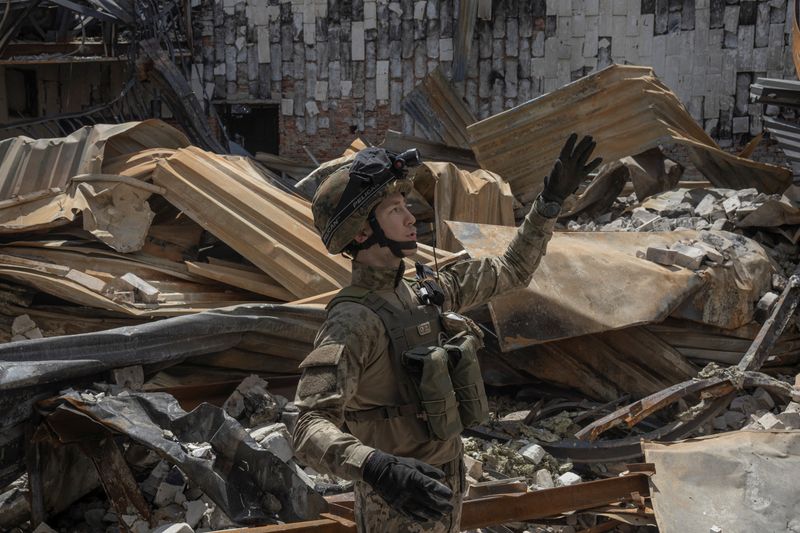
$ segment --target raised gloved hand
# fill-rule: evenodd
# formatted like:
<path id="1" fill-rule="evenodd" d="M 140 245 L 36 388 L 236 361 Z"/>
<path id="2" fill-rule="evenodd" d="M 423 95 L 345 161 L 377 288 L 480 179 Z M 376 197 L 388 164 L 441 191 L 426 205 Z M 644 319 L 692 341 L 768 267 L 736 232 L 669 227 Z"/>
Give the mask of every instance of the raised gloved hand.
<path id="1" fill-rule="evenodd" d="M 591 136 L 584 136 L 576 146 L 578 135 L 573 132 L 566 142 L 550 174 L 545 179 L 542 197 L 545 202 L 553 202 L 562 204 L 567 197 L 573 194 L 590 173 L 600 165 L 602 158 L 597 158 L 586 164 L 596 144 Z"/>
<path id="2" fill-rule="evenodd" d="M 363 468 L 363 478 L 389 505 L 408 517 L 423 522 L 437 520 L 454 510 L 451 501 L 452 491 L 440 481 L 444 480 L 444 472 L 416 459 L 394 456 L 375 449 L 367 459 Z"/>

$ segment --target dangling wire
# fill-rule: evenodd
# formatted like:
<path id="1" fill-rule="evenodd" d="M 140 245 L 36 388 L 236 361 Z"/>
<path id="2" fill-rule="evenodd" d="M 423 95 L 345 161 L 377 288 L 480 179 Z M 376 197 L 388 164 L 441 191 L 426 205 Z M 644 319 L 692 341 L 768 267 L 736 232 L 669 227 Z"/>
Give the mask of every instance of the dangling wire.
<path id="1" fill-rule="evenodd" d="M 439 272 L 437 256 L 436 251 L 436 246 L 437 234 L 435 222 L 433 224 L 433 232 L 432 230 L 433 238 L 432 243 L 435 272 L 436 280 L 439 281 Z"/>

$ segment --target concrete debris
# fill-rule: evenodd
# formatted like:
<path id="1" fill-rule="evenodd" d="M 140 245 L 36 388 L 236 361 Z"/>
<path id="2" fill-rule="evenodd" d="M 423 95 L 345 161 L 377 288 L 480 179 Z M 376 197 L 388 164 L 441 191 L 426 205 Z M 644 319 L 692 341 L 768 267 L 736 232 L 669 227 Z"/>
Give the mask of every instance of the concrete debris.
<path id="1" fill-rule="evenodd" d="M 122 458 L 113 471 L 143 503 L 121 508 L 118 494 L 80 493 L 33 531 L 113 531 L 189 533 L 314 518 L 327 506 L 322 496 L 352 491 L 355 485 L 297 462 L 291 436 L 300 412 L 292 402 L 299 363 L 309 351 L 331 295 L 351 280 L 349 260 L 328 254 L 317 238 L 309 205 L 295 191 L 310 198 L 321 181 L 351 160 L 358 146 L 315 168 L 264 155 L 260 158 L 306 176 L 291 193 L 286 181 L 245 158 L 223 156 L 191 146 L 187 137 L 162 122 L 150 121 L 114 127 L 101 125 L 67 138 L 38 140 L 36 146 L 0 157 L 3 168 L 34 168 L 21 162 L 52 160 L 59 171 L 56 188 L 39 191 L 40 196 L 0 198 L 0 229 L 16 238 L 0 244 L 0 333 L 13 343 L 1 355 L 0 390 L 21 391 L 0 405 L 11 414 L 1 427 L 13 442 L 1 444 L 0 527 L 30 528 L 16 516 L 30 512 L 31 495 L 23 452 L 34 404 L 44 421 L 36 434 L 37 447 L 52 440 L 92 446 L 97 436 Z M 787 170 L 723 151 L 697 128 L 662 83 L 642 68 L 614 66 L 592 75 L 619 88 L 639 87 L 635 94 L 676 118 L 666 133 L 663 118 L 629 116 L 645 135 L 610 142 L 608 127 L 597 127 L 598 148 L 614 155 L 598 175 L 565 204 L 552 245 L 572 241 L 573 248 L 552 246 L 542 268 L 561 293 L 550 298 L 497 301 L 471 314 L 496 337 L 485 344 L 487 383 L 520 388 L 528 381 L 547 382 L 535 399 L 493 395 L 489 420 L 462 436 L 467 482 L 484 490 L 549 491 L 615 477 L 648 439 L 677 420 L 684 422 L 674 439 L 736 432 L 800 429 L 799 377 L 789 376 L 800 360 L 797 320 L 785 319 L 766 350 L 771 374 L 758 374 L 759 368 L 698 368 L 709 361 L 733 365 L 764 342 L 757 323 L 769 324 L 791 295 L 800 254 L 800 209 Z M 542 101 L 532 100 L 514 111 L 459 125 L 459 141 L 438 149 L 485 168 L 463 170 L 450 162 L 429 161 L 417 173 L 409 201 L 421 244 L 414 259 L 433 264 L 455 261 L 463 249 L 477 257 L 444 220 L 476 225 L 475 236 L 491 226 L 512 232 L 541 190 L 541 167 L 552 165 L 552 156 L 532 150 L 510 158 L 497 136 L 526 137 L 551 150 L 551 134 L 531 112 Z M 568 533 L 607 527 L 594 514 L 565 511 L 558 525 L 508 523 L 507 530 Z M 695 164 L 710 182 L 680 181 L 684 168 L 653 146 L 655 139 L 691 142 Z M 319 73 L 315 102 L 293 102 L 298 128 L 324 127 L 301 117 L 303 109 L 326 113 L 325 91 L 338 92 L 339 72 Z M 640 302 L 647 313 L 620 323 L 579 306 L 593 300 L 621 309 Z M 642 525 L 656 522 L 646 504 L 625 502 L 603 514 Z M 646 297 L 638 293 L 622 264 L 656 273 L 650 286 L 671 288 Z M 323 17 L 324 8 L 297 10 L 269 5 L 270 21 L 297 25 L 298 17 Z M 672 397 L 681 406 L 671 411 L 642 398 L 689 379 Z M 565 87 L 566 102 L 607 101 L 601 83 L 588 96 L 577 94 L 587 81 Z M 186 104 L 178 120 L 203 133 L 208 127 Z M 162 61 L 162 90 L 182 81 L 170 61 Z M 393 1 L 387 10 L 423 20 L 424 1 L 407 10 Z M 247 28 L 240 25 L 227 39 L 245 54 Z M 608 287 L 603 297 L 593 297 L 571 285 L 576 278 L 584 285 Z M 571 299 L 563 317 L 547 313 L 546 302 Z M 281 45 L 260 25 L 265 47 L 281 56 Z M 783 33 L 782 1 L 766 11 Z M 577 261 L 578 249 L 589 257 L 588 265 L 609 267 L 602 276 Z M 79 156 L 61 154 L 63 143 L 83 143 Z M 581 238 L 606 243 L 605 249 L 587 253 Z M 152 60 L 164 58 L 154 40 L 143 46 Z M 524 132 L 500 126 L 510 115 L 526 126 Z M 709 408 L 729 384 L 730 403 Z M 603 106 L 588 106 L 589 116 L 600 125 Z M 519 21 L 502 32 L 532 35 Z M 503 80 L 507 96 L 516 92 L 516 80 Z M 462 98 L 441 99 L 469 111 Z M 704 380 L 718 380 L 707 389 L 691 389 Z M 525 327 L 552 337 L 532 339 Z M 267 17 L 257 7 L 247 6 L 255 18 Z M 740 17 L 757 19 L 752 5 Z M 443 40 L 428 40 L 428 47 L 445 47 Z M 392 81 L 392 95 L 408 92 Z M 13 506 L 15 524 L 3 522 Z M 226 82 L 217 71 L 210 85 Z M 431 2 L 425 16 L 439 15 Z M 560 256 L 562 269 L 547 266 Z M 692 406 L 682 404 L 696 397 L 704 401 Z M 118 186 L 101 185 L 113 176 Z M 72 167 L 88 171 L 76 177 Z M 748 254 L 760 257 L 745 265 Z"/>
<path id="2" fill-rule="evenodd" d="M 278 395 L 274 396 L 267 391 L 268 383 L 257 375 L 252 375 L 242 381 L 242 382 L 226 401 L 222 408 L 232 417 L 242 421 L 246 426 L 251 427 L 275 422 L 280 418 L 283 408 L 289 403 L 287 399 Z"/>

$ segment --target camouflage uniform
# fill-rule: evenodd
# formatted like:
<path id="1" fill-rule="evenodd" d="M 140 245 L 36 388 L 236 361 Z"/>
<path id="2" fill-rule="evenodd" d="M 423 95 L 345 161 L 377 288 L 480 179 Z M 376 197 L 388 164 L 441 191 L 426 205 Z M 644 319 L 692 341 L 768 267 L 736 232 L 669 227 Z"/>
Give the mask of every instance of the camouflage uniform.
<path id="1" fill-rule="evenodd" d="M 356 515 L 359 531 L 426 532 L 458 531 L 462 497 L 465 488 L 461 441 L 459 435 L 445 441 L 430 440 L 425 423 L 412 416 L 400 416 L 378 420 L 360 421 L 347 420 L 347 431 L 343 431 L 346 412 L 400 405 L 402 401 L 395 377 L 389 352 L 389 339 L 380 318 L 370 309 L 358 303 L 342 301 L 331 309 L 315 340 L 315 348 L 302 363 L 303 374 L 298 387 L 296 401 L 301 413 L 294 432 L 294 445 L 297 456 L 315 469 L 355 481 Z M 532 209 L 504 256 L 460 261 L 441 270 L 439 282 L 446 293 L 442 311 L 463 312 L 487 302 L 491 297 L 528 284 L 552 234 L 554 219 L 546 219 Z M 446 471 L 448 484 L 454 493 L 454 513 L 439 523 L 423 524 L 410 521 L 391 508 L 362 481 L 362 464 L 374 448 L 394 455 L 415 458 Z M 394 306 L 407 309 L 419 304 L 413 285 L 401 279 L 401 270 L 371 267 L 354 261 L 351 284 L 369 289 Z"/>

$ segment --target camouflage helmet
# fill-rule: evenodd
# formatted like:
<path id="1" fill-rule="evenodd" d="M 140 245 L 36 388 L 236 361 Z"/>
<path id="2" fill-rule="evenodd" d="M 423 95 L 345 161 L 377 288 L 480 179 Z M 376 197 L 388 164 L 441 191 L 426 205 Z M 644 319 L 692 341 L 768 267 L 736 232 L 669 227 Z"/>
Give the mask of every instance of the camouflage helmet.
<path id="1" fill-rule="evenodd" d="M 380 148 L 368 148 L 360 152 L 353 162 L 340 168 L 323 181 L 315 193 L 312 203 L 312 210 L 315 227 L 320 234 L 328 253 L 337 254 L 344 251 L 367 222 L 371 212 L 384 198 L 396 192 L 407 194 L 413 187 L 411 180 L 406 178 L 404 170 L 398 171 L 393 168 L 393 155 Z"/>

